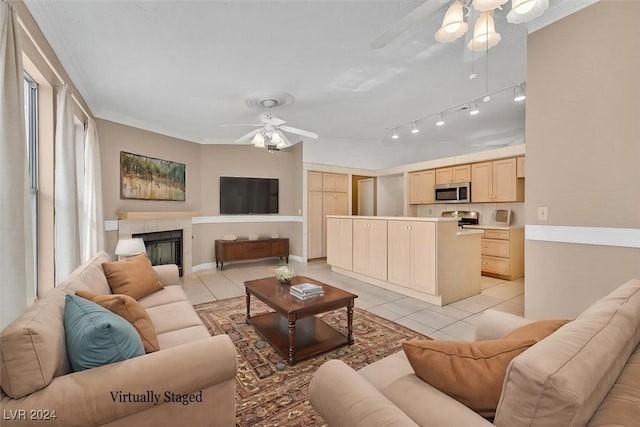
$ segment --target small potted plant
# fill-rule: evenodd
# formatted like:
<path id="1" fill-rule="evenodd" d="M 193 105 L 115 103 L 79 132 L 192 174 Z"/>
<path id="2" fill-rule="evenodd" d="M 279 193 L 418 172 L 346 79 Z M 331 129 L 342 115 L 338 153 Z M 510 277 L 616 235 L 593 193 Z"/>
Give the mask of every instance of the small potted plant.
<path id="1" fill-rule="evenodd" d="M 287 285 L 294 276 L 294 269 L 288 266 L 282 266 L 275 269 L 276 273 L 276 277 L 280 282 Z"/>

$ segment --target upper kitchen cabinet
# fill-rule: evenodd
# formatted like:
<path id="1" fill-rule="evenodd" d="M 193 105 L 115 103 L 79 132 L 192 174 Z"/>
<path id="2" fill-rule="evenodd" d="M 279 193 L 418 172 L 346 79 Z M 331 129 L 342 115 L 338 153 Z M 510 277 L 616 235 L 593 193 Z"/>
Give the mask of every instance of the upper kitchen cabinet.
<path id="1" fill-rule="evenodd" d="M 525 178 L 525 157 L 518 157 L 516 158 L 517 166 L 517 178 Z"/>
<path id="2" fill-rule="evenodd" d="M 454 183 L 470 182 L 471 178 L 471 170 L 470 165 L 466 164 L 467 165 L 462 165 L 444 168 L 436 169 L 435 174 L 435 185 L 443 184 Z"/>
<path id="3" fill-rule="evenodd" d="M 308 184 L 307 182 L 308 191 L 323 191 L 323 173 L 315 171 L 309 171 L 308 174 Z"/>
<path id="4" fill-rule="evenodd" d="M 322 191 L 338 192 L 342 192 L 346 193 L 348 190 L 348 175 L 344 174 L 333 173 L 329 173 L 325 172 L 322 178 Z"/>
<path id="5" fill-rule="evenodd" d="M 491 202 L 519 202 L 524 201 L 524 180 L 517 178 L 517 163 L 516 158 L 511 158 L 473 164 L 471 164 L 471 181 L 472 185 L 471 190 L 472 197 L 471 199 L 473 203 Z"/>
<path id="6" fill-rule="evenodd" d="M 408 174 L 408 192 L 409 204 L 426 204 L 435 203 L 434 187 L 436 180 L 434 170 L 428 170 L 424 171 L 412 172 Z"/>

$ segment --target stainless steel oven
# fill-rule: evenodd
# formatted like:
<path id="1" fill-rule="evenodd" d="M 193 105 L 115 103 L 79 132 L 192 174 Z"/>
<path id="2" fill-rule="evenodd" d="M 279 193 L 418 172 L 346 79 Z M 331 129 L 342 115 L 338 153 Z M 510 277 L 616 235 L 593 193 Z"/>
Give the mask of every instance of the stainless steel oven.
<path id="1" fill-rule="evenodd" d="M 471 191 L 471 182 L 463 182 L 465 183 L 441 184 L 434 186 L 435 192 L 435 199 L 436 203 L 466 203 L 470 202 L 471 196 L 470 189 Z"/>

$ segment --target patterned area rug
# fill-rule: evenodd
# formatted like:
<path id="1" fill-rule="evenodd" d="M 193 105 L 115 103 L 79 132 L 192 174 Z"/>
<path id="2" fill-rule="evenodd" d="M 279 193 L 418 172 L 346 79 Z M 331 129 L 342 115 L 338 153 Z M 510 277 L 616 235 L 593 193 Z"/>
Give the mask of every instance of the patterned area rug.
<path id="1" fill-rule="evenodd" d="M 307 390 L 313 374 L 324 362 L 333 359 L 340 359 L 356 370 L 400 350 L 402 342 L 411 339 L 423 339 L 423 335 L 361 309 L 354 308 L 353 329 L 355 343 L 290 366 L 251 326 L 245 323 L 246 305 L 244 296 L 210 303 L 196 305 L 195 310 L 213 335 L 228 334 L 234 342 L 238 353 L 238 373 L 236 379 L 236 427 L 258 426 L 262 427 L 279 426 L 303 426 L 308 427 L 327 426 L 307 401 Z M 318 315 L 326 323 L 346 334 L 346 308 Z M 251 303 L 251 316 L 273 310 L 253 297 Z"/>

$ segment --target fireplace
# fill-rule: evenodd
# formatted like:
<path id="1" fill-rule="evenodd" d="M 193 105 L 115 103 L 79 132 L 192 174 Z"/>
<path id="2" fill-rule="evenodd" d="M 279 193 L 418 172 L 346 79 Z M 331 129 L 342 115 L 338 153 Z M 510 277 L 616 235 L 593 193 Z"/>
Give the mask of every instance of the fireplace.
<path id="1" fill-rule="evenodd" d="M 183 235 L 183 230 L 172 230 L 168 231 L 164 231 L 145 233 L 141 233 L 133 234 L 132 237 L 137 238 L 142 238 L 145 244 L 147 255 L 153 265 L 176 264 L 179 270 L 179 276 L 183 275 L 182 255 Z"/>

